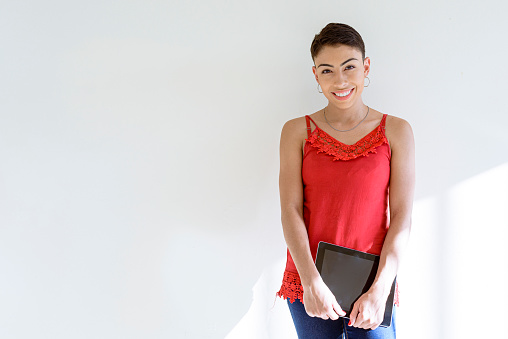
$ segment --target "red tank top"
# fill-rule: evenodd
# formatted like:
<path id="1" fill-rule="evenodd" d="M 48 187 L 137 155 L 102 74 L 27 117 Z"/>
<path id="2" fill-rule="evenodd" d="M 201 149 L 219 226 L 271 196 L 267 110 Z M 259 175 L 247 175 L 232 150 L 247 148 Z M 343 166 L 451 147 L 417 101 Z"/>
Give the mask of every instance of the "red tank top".
<path id="1" fill-rule="evenodd" d="M 303 218 L 307 229 L 312 257 L 315 261 L 318 243 L 322 241 L 378 255 L 380 254 L 389 225 L 388 198 L 391 151 L 385 135 L 386 114 L 384 114 L 380 123 L 376 128 L 353 145 L 347 145 L 335 139 L 318 127 L 310 117 L 306 116 L 308 138 L 305 143 L 302 167 L 304 194 Z M 303 291 L 295 264 L 288 250 L 286 267 L 281 288 L 277 294 L 285 299 L 289 297 L 291 302 L 297 299 L 303 300 Z M 310 119 L 316 127 L 311 133 Z M 398 305 L 398 292 L 394 299 Z"/>

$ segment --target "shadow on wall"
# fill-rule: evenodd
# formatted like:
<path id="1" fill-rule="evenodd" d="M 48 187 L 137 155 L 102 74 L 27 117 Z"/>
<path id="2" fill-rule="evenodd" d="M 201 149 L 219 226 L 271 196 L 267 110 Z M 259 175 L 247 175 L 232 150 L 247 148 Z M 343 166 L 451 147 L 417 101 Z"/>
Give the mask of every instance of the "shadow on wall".
<path id="1" fill-rule="evenodd" d="M 226 339 L 249 339 L 268 338 L 293 339 L 297 337 L 290 314 L 285 301 L 275 296 L 275 293 L 279 290 L 282 280 L 282 276 L 285 266 L 285 256 L 273 264 L 265 269 L 256 283 L 253 288 L 253 301 L 247 313 L 226 337 Z"/>
<path id="2" fill-rule="evenodd" d="M 401 293 L 401 305 L 398 311 L 398 337 L 402 339 L 428 339 L 428 332 L 413 330 L 421 327 L 422 321 L 428 324 L 435 324 L 435 338 L 464 339 L 477 337 L 468 327 L 469 320 L 488 311 L 490 324 L 499 324 L 508 318 L 508 309 L 502 306 L 508 303 L 508 291 L 504 287 L 508 285 L 508 267 L 504 259 L 506 243 L 508 236 L 508 162 L 464 181 L 442 194 L 415 202 L 413 216 L 412 235 L 401 266 L 398 277 Z M 228 335 L 226 339 L 247 338 L 297 338 L 286 303 L 278 298 L 274 305 L 274 296 L 280 285 L 285 262 L 285 257 L 278 262 L 266 268 L 253 288 L 253 301 L 247 313 Z M 499 334 L 495 326 L 483 326 L 482 336 L 495 337 Z"/>

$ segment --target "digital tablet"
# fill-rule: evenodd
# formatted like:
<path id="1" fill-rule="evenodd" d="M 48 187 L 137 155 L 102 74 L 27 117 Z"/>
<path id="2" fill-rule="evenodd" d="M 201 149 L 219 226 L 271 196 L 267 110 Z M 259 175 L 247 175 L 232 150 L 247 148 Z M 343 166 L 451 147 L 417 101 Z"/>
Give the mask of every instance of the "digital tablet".
<path id="1" fill-rule="evenodd" d="M 315 264 L 323 280 L 334 295 L 342 309 L 346 312 L 346 318 L 349 318 L 351 312 L 355 301 L 370 288 L 376 275 L 379 262 L 379 256 L 324 242 L 319 242 Z M 389 296 L 386 303 L 384 319 L 380 326 L 386 327 L 390 326 L 393 307 L 396 279 L 394 279 Z"/>

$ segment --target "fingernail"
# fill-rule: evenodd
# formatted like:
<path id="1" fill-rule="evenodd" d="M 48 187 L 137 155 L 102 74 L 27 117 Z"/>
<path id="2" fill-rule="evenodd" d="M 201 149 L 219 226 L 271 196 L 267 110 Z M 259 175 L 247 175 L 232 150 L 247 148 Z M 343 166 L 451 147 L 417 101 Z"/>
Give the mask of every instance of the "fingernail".
<path id="1" fill-rule="evenodd" d="M 348 326 L 351 326 L 351 319 L 348 324 Z"/>

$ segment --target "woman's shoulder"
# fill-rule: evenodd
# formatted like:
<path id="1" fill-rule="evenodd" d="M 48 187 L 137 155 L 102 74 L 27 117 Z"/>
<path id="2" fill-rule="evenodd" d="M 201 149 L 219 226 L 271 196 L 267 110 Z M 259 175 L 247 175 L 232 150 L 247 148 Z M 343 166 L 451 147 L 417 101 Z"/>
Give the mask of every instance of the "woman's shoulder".
<path id="1" fill-rule="evenodd" d="M 296 137 L 302 137 L 306 138 L 307 136 L 307 127 L 306 116 L 300 116 L 286 121 L 283 127 L 282 132 L 284 134 L 289 134 Z M 318 112 L 311 114 L 308 115 L 312 118 L 312 116 L 316 114 Z"/>
<path id="2" fill-rule="evenodd" d="M 412 128 L 409 122 L 402 118 L 395 116 L 391 115 L 387 115 L 385 125 L 385 134 L 392 148 L 394 144 L 402 143 L 406 143 L 413 139 L 413 135 Z"/>
<path id="3" fill-rule="evenodd" d="M 393 115 L 387 114 L 386 122 L 387 126 L 389 124 L 394 126 L 394 128 L 405 128 L 404 126 L 409 127 L 407 126 L 411 127 L 410 126 L 409 122 L 404 119 Z"/>
<path id="4" fill-rule="evenodd" d="M 297 117 L 289 120 L 284 123 L 283 129 L 287 129 L 291 130 L 302 126 L 305 126 L 306 122 L 305 121 L 305 116 L 300 116 L 302 117 Z"/>

